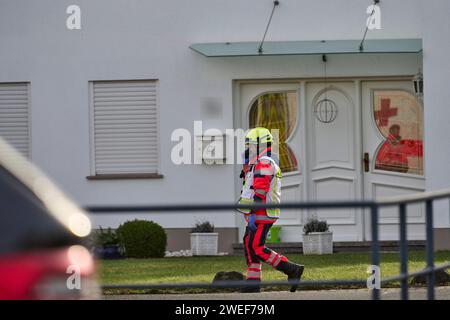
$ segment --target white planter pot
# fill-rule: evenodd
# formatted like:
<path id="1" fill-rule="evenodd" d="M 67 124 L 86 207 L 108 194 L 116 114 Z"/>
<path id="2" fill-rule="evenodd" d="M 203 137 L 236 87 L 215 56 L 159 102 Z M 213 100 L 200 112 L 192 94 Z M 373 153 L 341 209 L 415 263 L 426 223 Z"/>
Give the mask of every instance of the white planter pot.
<path id="1" fill-rule="evenodd" d="M 201 255 L 218 255 L 218 233 L 191 233 L 191 249 L 192 255 L 196 256 Z"/>
<path id="2" fill-rule="evenodd" d="M 333 254 L 333 247 L 332 232 L 311 232 L 311 233 L 303 235 L 303 252 L 305 255 L 312 254 L 319 254 L 317 255 L 326 254 Z"/>

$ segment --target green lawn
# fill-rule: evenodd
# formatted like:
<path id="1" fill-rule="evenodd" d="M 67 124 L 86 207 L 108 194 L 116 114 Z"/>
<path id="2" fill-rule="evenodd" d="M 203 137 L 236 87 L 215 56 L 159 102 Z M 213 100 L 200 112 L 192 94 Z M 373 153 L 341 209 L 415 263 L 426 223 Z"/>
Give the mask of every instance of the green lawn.
<path id="1" fill-rule="evenodd" d="M 146 259 L 105 260 L 99 261 L 99 272 L 101 283 L 105 285 L 112 284 L 140 284 L 174 282 L 211 282 L 216 272 L 223 271 L 237 271 L 245 273 L 244 257 L 226 256 L 220 257 L 200 257 L 180 258 Z M 366 269 L 370 264 L 370 253 L 337 253 L 332 255 L 314 256 L 306 256 L 298 254 L 286 255 L 291 260 L 305 265 L 305 271 L 302 279 L 308 280 L 357 279 L 367 279 Z M 399 274 L 399 253 L 381 253 L 381 272 L 383 278 L 394 275 Z M 421 251 L 411 251 L 409 255 L 409 271 L 417 271 L 425 268 L 425 254 Z M 263 280 L 285 280 L 286 278 L 283 274 L 263 264 Z M 450 261 L 450 251 L 436 252 L 435 259 L 436 264 Z"/>

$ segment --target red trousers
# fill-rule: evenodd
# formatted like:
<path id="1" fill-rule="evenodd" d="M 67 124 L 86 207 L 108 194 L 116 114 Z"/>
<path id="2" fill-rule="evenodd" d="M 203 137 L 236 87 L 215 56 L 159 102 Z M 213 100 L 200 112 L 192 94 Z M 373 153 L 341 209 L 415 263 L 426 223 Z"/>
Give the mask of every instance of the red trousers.
<path id="1" fill-rule="evenodd" d="M 247 263 L 247 279 L 252 280 L 261 280 L 261 262 L 264 262 L 276 268 L 281 261 L 288 261 L 288 259 L 265 246 L 267 235 L 272 225 L 273 224 L 266 224 L 256 223 L 257 229 L 256 231 L 252 231 L 247 226 L 243 240 L 245 248 L 245 255 Z"/>

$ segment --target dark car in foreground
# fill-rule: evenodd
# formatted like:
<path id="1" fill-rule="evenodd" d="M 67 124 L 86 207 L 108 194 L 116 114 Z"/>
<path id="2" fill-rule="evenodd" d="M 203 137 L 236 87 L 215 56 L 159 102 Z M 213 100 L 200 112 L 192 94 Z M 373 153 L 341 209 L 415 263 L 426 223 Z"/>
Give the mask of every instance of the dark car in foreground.
<path id="1" fill-rule="evenodd" d="M 0 299 L 70 299 L 97 298 L 98 288 L 95 278 L 95 265 L 92 256 L 82 244 L 91 231 L 91 224 L 87 214 L 74 203 L 39 170 L 0 137 Z"/>

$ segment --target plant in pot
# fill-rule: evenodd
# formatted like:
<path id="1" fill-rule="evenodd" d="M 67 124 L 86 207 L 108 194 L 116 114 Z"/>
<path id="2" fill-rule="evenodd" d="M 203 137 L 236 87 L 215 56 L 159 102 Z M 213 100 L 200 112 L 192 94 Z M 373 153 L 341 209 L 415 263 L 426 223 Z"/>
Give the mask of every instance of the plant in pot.
<path id="1" fill-rule="evenodd" d="M 110 228 L 104 229 L 101 226 L 97 231 L 93 233 L 93 248 L 92 250 L 95 257 L 101 259 L 119 259 L 124 258 L 124 251 L 116 232 Z"/>
<path id="2" fill-rule="evenodd" d="M 214 233 L 214 225 L 207 221 L 203 222 L 197 222 L 194 227 L 191 231 L 190 235 L 191 241 L 191 249 L 192 255 L 196 256 L 203 255 L 218 255 L 218 233 Z"/>
<path id="3" fill-rule="evenodd" d="M 317 219 L 318 218 L 314 216 L 309 218 L 303 229 L 304 233 L 303 238 L 303 254 L 333 254 L 333 246 L 332 233 L 329 229 L 329 226 L 326 221 L 321 221 Z"/>

